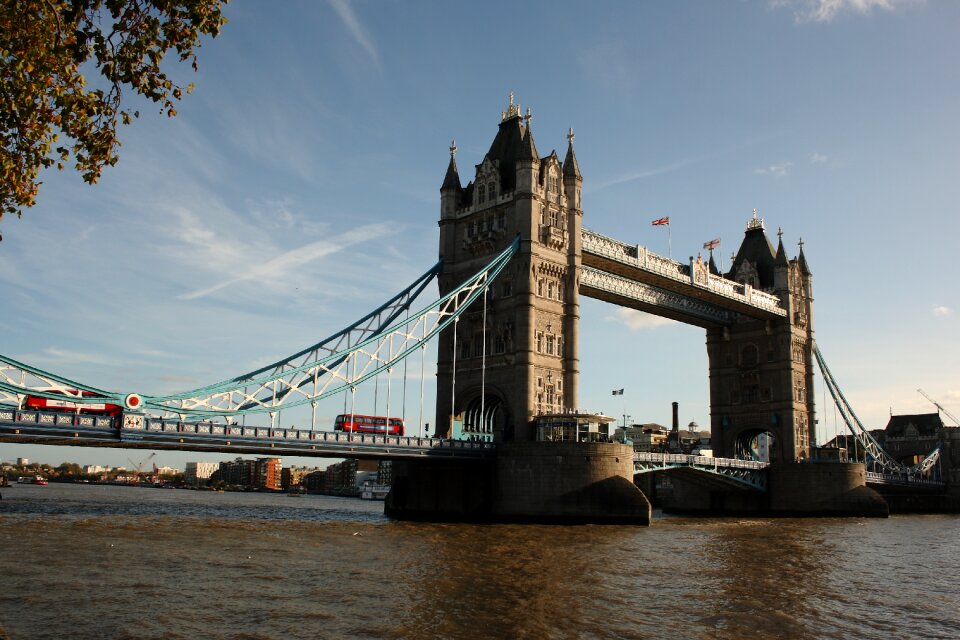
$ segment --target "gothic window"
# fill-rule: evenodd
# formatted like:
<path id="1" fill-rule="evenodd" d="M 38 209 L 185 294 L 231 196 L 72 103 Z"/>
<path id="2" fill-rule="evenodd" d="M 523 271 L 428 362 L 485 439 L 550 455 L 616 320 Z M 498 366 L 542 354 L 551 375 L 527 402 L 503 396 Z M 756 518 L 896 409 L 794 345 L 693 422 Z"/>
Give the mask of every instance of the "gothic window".
<path id="1" fill-rule="evenodd" d="M 475 337 L 473 342 L 474 346 L 473 353 L 474 357 L 481 357 L 483 354 L 484 342 L 482 334 L 477 334 Z"/>
<path id="2" fill-rule="evenodd" d="M 565 299 L 565 285 L 563 281 L 561 281 L 558 286 L 558 299 L 562 301 L 563 300 Z"/>
<path id="3" fill-rule="evenodd" d="M 543 386 L 543 378 L 541 377 L 537 377 L 537 386 L 538 388 L 542 388 Z"/>
<path id="4" fill-rule="evenodd" d="M 552 407 L 556 401 L 556 397 L 554 388 L 551 384 L 546 387 L 546 401 L 548 406 Z"/>
<path id="5" fill-rule="evenodd" d="M 505 352 L 505 342 L 504 337 L 502 333 L 498 333 L 495 338 L 494 347 L 494 353 L 499 354 Z"/>
<path id="6" fill-rule="evenodd" d="M 496 201 L 496 187 L 494 182 L 490 182 L 488 186 L 489 197 L 491 201 Z"/>
<path id="7" fill-rule="evenodd" d="M 546 335 L 546 352 L 549 356 L 554 354 L 555 341 L 555 337 L 552 335 Z"/>
<path id="8" fill-rule="evenodd" d="M 556 352 L 558 356 L 562 356 L 563 355 L 562 344 L 563 340 L 562 337 L 557 336 L 556 348 Z M 558 389 L 559 387 L 559 382 L 558 384 Z"/>
<path id="9" fill-rule="evenodd" d="M 545 224 L 545 216 L 543 208 L 541 204 L 540 209 L 540 224 L 543 225 Z"/>
<path id="10" fill-rule="evenodd" d="M 543 285 L 544 283 L 542 279 L 538 279 L 537 286 L 537 295 L 542 297 L 543 295 Z"/>
<path id="11" fill-rule="evenodd" d="M 536 338 L 536 350 L 539 354 L 543 351 L 543 337 L 544 337 L 543 333 L 537 333 Z"/>
<path id="12" fill-rule="evenodd" d="M 477 200 L 478 204 L 485 202 L 485 185 L 478 185 L 477 192 Z"/>
<path id="13" fill-rule="evenodd" d="M 556 384 L 556 388 L 558 392 L 561 391 L 562 391 L 562 381 L 560 380 L 558 380 Z"/>
<path id="14" fill-rule="evenodd" d="M 548 282 L 548 290 L 547 297 L 551 299 L 555 298 L 554 297 L 554 284 L 552 281 Z"/>

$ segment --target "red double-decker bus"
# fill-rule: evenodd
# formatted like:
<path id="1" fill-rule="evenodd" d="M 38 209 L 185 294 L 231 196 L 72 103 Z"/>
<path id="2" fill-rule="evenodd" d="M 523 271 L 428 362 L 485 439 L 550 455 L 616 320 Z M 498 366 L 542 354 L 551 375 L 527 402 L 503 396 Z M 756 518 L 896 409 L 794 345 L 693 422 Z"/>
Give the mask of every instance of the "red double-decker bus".
<path id="1" fill-rule="evenodd" d="M 404 424 L 402 418 L 389 418 L 382 416 L 374 416 L 355 414 L 341 414 L 336 417 L 334 427 L 335 431 L 382 434 L 404 436 Z"/>
<path id="2" fill-rule="evenodd" d="M 53 411 L 71 413 L 80 413 L 106 415 L 113 417 L 121 415 L 123 409 L 118 405 L 104 402 L 92 403 L 80 403 L 70 400 L 70 395 L 64 394 L 64 399 L 56 399 L 27 395 L 22 402 L 21 409 L 36 411 Z M 93 396 L 93 392 L 83 391 L 82 395 L 86 397 Z"/>

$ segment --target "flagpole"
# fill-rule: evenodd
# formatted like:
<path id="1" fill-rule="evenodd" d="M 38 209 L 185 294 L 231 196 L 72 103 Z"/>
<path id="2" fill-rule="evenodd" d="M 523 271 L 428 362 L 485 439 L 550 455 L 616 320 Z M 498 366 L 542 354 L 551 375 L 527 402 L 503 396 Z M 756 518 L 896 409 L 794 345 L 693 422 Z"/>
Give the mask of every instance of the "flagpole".
<path id="1" fill-rule="evenodd" d="M 671 227 L 668 220 L 667 227 L 668 225 L 668 256 L 672 261 L 672 234 Z"/>

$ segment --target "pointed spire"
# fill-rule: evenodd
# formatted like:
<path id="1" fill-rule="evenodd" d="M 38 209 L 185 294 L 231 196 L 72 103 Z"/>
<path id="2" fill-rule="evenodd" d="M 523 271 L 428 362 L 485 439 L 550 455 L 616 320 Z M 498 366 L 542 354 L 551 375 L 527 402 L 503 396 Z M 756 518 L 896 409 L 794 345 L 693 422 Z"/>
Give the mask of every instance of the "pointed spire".
<path id="1" fill-rule="evenodd" d="M 449 190 L 453 189 L 458 190 L 462 190 L 462 188 L 455 159 L 457 148 L 454 140 L 452 139 L 450 149 L 450 160 L 444 180 L 440 190 Z"/>
<path id="2" fill-rule="evenodd" d="M 574 133 L 572 127 L 568 131 L 567 140 L 568 138 L 568 147 L 565 159 L 563 163 L 563 174 L 565 177 L 570 176 L 582 179 L 575 153 L 573 147 Z"/>
<path id="3" fill-rule="evenodd" d="M 775 260 L 776 267 L 785 267 L 789 265 L 789 261 L 788 261 L 782 240 L 783 233 L 781 228 L 778 228 L 777 237 L 778 235 L 778 247 Z"/>
<path id="4" fill-rule="evenodd" d="M 803 252 L 803 244 L 802 237 L 798 243 L 799 247 L 799 251 L 798 262 L 802 272 L 804 276 L 808 276 L 812 275 L 812 274 L 809 268 Z"/>
<path id="5" fill-rule="evenodd" d="M 518 159 L 527 160 L 539 160 L 539 156 L 535 144 L 533 137 L 531 124 L 532 120 L 532 111 L 529 107 L 524 118 L 525 124 L 525 129 L 522 135 Z"/>
<path id="6" fill-rule="evenodd" d="M 722 275 L 715 262 L 713 253 L 713 249 L 710 249 L 709 262 L 708 267 L 711 274 L 718 276 Z"/>

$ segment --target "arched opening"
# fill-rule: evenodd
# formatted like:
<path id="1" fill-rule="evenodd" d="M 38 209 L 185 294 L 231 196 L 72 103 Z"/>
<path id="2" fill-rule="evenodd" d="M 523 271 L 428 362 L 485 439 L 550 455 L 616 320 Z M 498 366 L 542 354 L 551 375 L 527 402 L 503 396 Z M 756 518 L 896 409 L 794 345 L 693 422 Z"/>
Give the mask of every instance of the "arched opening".
<path id="1" fill-rule="evenodd" d="M 770 431 L 758 429 L 752 429 L 741 432 L 737 437 L 734 443 L 734 456 L 738 459 L 766 462 L 776 462 L 781 459 L 780 444 L 777 439 L 776 434 Z"/>
<path id="2" fill-rule="evenodd" d="M 478 396 L 468 402 L 463 413 L 462 438 L 469 440 L 493 441 L 495 432 L 503 430 L 505 419 L 504 403 L 500 397 L 489 393 L 484 396 Z"/>

